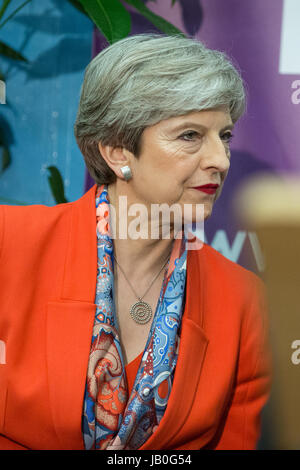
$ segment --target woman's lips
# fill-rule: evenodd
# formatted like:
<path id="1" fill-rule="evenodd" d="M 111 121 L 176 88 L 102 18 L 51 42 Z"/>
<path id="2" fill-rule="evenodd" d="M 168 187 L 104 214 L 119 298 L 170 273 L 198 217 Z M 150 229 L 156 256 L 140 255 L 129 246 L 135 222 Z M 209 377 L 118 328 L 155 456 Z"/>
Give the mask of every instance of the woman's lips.
<path id="1" fill-rule="evenodd" d="M 201 191 L 208 194 L 215 194 L 216 191 L 218 187 L 218 185 L 212 186 L 214 185 L 209 185 L 207 186 L 195 187 L 194 189 Z"/>

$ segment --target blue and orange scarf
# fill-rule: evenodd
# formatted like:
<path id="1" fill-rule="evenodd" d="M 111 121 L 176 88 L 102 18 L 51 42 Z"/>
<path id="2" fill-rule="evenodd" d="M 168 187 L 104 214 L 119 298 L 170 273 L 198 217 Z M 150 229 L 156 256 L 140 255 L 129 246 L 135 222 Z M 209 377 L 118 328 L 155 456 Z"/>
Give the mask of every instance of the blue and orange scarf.
<path id="1" fill-rule="evenodd" d="M 185 248 L 185 236 L 175 239 L 170 259 L 166 267 L 162 287 L 146 345 L 130 396 L 128 394 L 126 375 L 118 329 L 117 317 L 115 313 L 114 292 L 113 242 L 110 236 L 109 217 L 109 205 L 107 185 L 97 186 L 96 196 L 97 240 L 97 257 L 96 312 L 89 359 L 83 407 L 82 428 L 85 449 L 116 450 L 123 450 L 139 449 L 155 431 L 161 420 L 166 409 L 172 386 L 174 373 L 177 361 L 180 336 L 181 319 L 184 308 L 187 252 Z M 159 392 L 162 382 L 164 392 L 162 397 Z"/>

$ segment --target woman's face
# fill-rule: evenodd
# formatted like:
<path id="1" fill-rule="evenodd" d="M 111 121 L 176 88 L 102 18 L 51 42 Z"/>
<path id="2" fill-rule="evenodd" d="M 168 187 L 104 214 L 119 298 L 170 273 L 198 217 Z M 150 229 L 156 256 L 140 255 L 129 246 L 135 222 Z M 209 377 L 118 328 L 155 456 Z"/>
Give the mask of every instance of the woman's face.
<path id="1" fill-rule="evenodd" d="M 164 120 L 145 129 L 142 135 L 140 158 L 129 158 L 133 177 L 130 181 L 130 192 L 133 192 L 135 202 L 143 203 L 147 205 L 167 203 L 168 205 L 179 204 L 183 213 L 185 204 L 192 204 L 192 220 L 196 221 L 196 204 L 204 204 L 204 219 L 210 216 L 215 202 L 220 195 L 230 164 L 230 155 L 229 144 L 233 126 L 230 114 L 224 106 L 211 110 L 206 110 Z M 215 194 L 208 194 L 194 188 L 211 183 L 220 185 Z"/>

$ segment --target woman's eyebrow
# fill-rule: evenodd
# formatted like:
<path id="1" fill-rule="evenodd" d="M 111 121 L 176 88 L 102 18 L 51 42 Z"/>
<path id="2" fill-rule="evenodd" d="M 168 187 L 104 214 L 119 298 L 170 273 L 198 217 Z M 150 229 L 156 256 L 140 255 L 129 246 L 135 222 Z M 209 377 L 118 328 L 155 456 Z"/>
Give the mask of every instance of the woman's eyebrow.
<path id="1" fill-rule="evenodd" d="M 206 130 L 207 128 L 207 127 L 201 124 L 192 121 L 189 121 L 182 123 L 177 126 L 176 125 L 173 129 L 172 127 L 172 131 L 176 131 L 175 132 L 187 127 L 192 127 Z M 231 130 L 234 128 L 234 124 L 230 122 L 219 131 L 222 132 L 229 129 Z"/>

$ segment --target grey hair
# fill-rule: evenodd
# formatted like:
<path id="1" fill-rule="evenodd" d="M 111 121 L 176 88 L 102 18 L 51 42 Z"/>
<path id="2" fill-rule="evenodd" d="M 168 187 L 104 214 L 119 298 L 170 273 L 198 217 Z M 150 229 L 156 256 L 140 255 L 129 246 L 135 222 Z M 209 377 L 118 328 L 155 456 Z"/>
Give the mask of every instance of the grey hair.
<path id="1" fill-rule="evenodd" d="M 228 106 L 232 121 L 236 122 L 245 111 L 246 97 L 244 83 L 238 70 L 225 53 L 208 48 L 198 40 L 177 35 L 171 36 L 155 33 L 146 33 L 127 37 L 109 46 L 94 57 L 85 70 L 84 80 L 81 88 L 79 105 L 74 130 L 77 143 L 84 157 L 88 171 L 97 184 L 110 184 L 116 180 L 116 175 L 109 167 L 100 153 L 98 146 L 99 140 L 104 145 L 126 148 L 138 158 L 141 151 L 141 136 L 145 128 L 155 124 L 162 120 L 186 114 L 190 112 L 216 108 L 223 105 Z"/>

